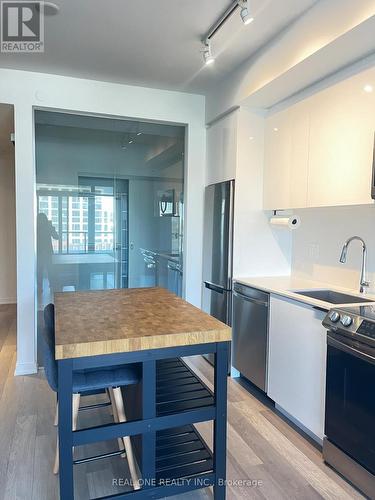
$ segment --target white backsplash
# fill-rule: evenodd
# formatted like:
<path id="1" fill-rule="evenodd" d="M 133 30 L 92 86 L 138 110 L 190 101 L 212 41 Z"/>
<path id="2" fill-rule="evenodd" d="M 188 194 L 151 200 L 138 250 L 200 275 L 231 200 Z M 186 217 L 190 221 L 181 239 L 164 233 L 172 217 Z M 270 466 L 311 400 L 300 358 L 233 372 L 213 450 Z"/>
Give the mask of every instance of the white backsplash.
<path id="1" fill-rule="evenodd" d="M 301 216 L 301 226 L 293 234 L 292 265 L 292 274 L 297 277 L 327 282 L 335 285 L 354 289 L 358 288 L 362 249 L 360 242 L 353 241 L 348 250 L 347 262 L 343 265 L 339 261 L 340 253 L 343 244 L 348 237 L 355 235 L 361 236 L 365 240 L 368 250 L 368 278 L 371 282 L 371 291 L 375 292 L 375 205 L 363 206 L 317 208 L 296 210 L 295 212 Z"/>

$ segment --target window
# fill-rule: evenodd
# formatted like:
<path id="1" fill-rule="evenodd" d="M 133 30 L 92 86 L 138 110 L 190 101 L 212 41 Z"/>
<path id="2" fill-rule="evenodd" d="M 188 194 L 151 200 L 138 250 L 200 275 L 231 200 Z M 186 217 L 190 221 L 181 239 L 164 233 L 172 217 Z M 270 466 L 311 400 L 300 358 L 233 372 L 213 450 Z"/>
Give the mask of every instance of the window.
<path id="1" fill-rule="evenodd" d="M 38 193 L 38 211 L 44 213 L 51 222 L 59 236 L 59 240 L 53 240 L 53 253 L 67 254 L 88 253 L 113 253 L 115 245 L 114 202 L 114 195 L 95 194 L 99 190 L 93 189 L 90 197 L 93 202 L 89 202 L 89 195 L 80 196 L 62 191 L 56 186 L 56 194 L 42 195 L 42 188 Z M 102 189 L 108 192 L 109 188 Z"/>

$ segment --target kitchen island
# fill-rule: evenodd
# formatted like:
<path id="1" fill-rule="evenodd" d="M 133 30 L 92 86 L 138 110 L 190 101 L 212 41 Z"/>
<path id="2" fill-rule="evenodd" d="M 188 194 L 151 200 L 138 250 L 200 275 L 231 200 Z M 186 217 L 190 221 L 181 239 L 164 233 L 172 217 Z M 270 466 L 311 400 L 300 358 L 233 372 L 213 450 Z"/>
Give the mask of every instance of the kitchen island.
<path id="1" fill-rule="evenodd" d="M 116 495 L 116 498 L 159 498 L 213 485 L 215 499 L 225 499 L 227 376 L 227 365 L 229 342 L 231 338 L 230 328 L 173 294 L 161 288 L 59 293 L 55 295 L 56 333 L 55 355 L 58 362 L 60 485 L 60 496 L 62 500 L 74 498 L 73 470 L 74 466 L 73 447 L 117 438 L 123 436 L 141 436 L 140 466 L 143 489 Z M 72 431 L 72 377 L 75 370 L 89 369 L 140 362 L 142 366 L 142 419 Z M 185 356 L 213 353 L 216 357 L 214 395 L 180 358 Z M 192 424 L 210 420 L 214 421 L 213 452 L 208 447 Z M 175 455 L 164 446 L 162 457 L 157 444 L 160 439 L 176 442 L 176 435 L 191 434 L 191 439 L 181 447 Z M 194 450 L 189 449 L 195 443 Z"/>

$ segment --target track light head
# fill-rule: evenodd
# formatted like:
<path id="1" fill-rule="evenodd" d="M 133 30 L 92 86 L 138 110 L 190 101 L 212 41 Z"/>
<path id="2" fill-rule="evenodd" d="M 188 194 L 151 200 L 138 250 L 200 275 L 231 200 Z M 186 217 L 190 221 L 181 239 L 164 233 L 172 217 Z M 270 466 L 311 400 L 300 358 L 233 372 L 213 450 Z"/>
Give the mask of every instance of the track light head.
<path id="1" fill-rule="evenodd" d="M 203 57 L 205 64 L 206 65 L 210 65 L 214 63 L 215 61 L 215 59 L 212 54 L 211 47 L 210 43 L 208 42 L 204 44 Z"/>
<path id="2" fill-rule="evenodd" d="M 248 2 L 247 0 L 243 0 L 239 2 L 240 9 L 241 7 L 240 13 L 241 19 L 244 24 L 244 25 L 248 25 L 254 21 L 254 17 L 251 14 L 248 6 Z"/>

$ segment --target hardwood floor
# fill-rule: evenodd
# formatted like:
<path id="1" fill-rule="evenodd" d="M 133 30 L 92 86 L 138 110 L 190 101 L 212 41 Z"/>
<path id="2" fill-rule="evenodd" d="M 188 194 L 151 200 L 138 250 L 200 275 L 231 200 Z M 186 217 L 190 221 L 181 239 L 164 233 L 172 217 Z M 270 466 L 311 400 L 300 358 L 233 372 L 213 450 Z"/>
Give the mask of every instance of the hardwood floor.
<path id="1" fill-rule="evenodd" d="M 229 383 L 228 402 L 228 463 L 227 476 L 229 483 L 227 490 L 227 499 L 297 499 L 301 500 L 330 499 L 359 499 L 363 497 L 331 469 L 323 463 L 320 452 L 273 411 L 266 399 L 260 400 L 248 392 L 239 381 L 231 379 Z M 55 401 L 55 396 L 49 388 L 42 372 L 32 376 L 14 377 L 16 354 L 16 324 L 15 307 L 0 305 L 0 500 L 58 500 L 58 479 L 52 472 L 56 434 L 53 424 Z M 118 482 L 130 476 L 125 459 L 117 458 L 76 466 L 76 498 L 81 500 L 124 491 L 124 487 L 113 485 L 113 479 Z M 80 413 L 79 425 L 109 422 L 112 418 L 108 409 Z M 203 358 L 198 357 L 188 359 L 197 373 L 208 385 L 212 387 L 213 369 Z M 77 450 L 79 457 L 117 449 L 117 440 Z M 200 500 L 214 498 L 208 489 L 179 496 L 181 500 Z M 204 422 L 197 427 L 208 443 L 212 442 L 212 425 Z"/>

